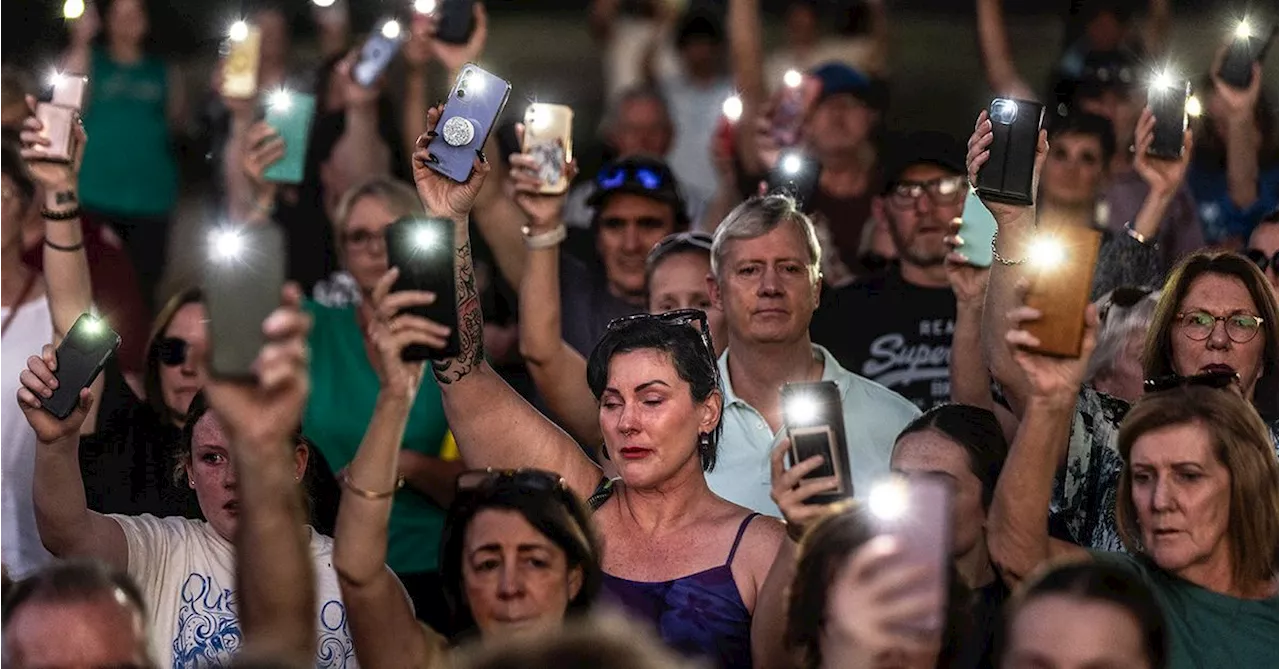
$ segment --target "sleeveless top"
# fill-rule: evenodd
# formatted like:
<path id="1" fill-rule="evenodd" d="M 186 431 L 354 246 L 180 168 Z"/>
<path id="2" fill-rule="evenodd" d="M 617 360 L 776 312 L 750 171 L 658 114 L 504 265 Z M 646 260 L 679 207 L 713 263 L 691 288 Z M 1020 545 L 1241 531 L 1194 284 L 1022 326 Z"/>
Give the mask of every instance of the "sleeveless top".
<path id="1" fill-rule="evenodd" d="M 602 574 L 602 588 L 605 600 L 611 600 L 620 605 L 633 617 L 653 623 L 665 644 L 683 654 L 711 661 L 720 668 L 752 667 L 751 642 L 752 616 L 742 599 L 732 574 L 731 565 L 747 526 L 759 513 L 751 512 L 741 523 L 724 564 L 672 580 L 659 582 L 641 582 L 620 578 L 606 573 Z M 607 482 L 589 499 L 593 511 L 602 506 L 612 491 L 611 482 Z"/>

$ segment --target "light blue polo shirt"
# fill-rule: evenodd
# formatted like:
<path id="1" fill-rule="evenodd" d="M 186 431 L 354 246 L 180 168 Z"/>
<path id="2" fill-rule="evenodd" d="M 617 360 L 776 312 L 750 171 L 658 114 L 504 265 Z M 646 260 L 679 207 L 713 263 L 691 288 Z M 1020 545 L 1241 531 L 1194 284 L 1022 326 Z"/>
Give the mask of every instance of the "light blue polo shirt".
<path id="1" fill-rule="evenodd" d="M 813 344 L 813 350 L 823 357 L 822 381 L 835 381 L 843 400 L 848 456 L 856 496 L 861 496 L 879 478 L 889 473 L 891 453 L 899 432 L 921 412 L 915 405 L 893 391 L 841 367 L 825 348 Z M 770 497 L 771 482 L 770 453 L 785 436 L 785 428 L 774 434 L 762 414 L 734 393 L 728 370 L 729 349 L 725 350 L 718 362 L 724 403 L 721 434 L 715 468 L 705 476 L 711 490 L 725 499 L 763 514 L 781 517 L 781 513 Z"/>

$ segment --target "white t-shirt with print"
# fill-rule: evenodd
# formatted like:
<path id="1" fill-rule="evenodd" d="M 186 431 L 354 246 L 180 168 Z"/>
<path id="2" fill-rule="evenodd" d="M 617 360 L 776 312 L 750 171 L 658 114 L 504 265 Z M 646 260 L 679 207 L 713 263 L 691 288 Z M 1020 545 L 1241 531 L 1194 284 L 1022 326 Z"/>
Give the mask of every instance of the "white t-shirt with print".
<path id="1" fill-rule="evenodd" d="M 128 548 L 128 572 L 141 588 L 150 620 L 150 642 L 157 667 L 203 667 L 224 665 L 243 643 L 235 590 L 235 557 L 233 544 L 219 536 L 207 522 L 177 517 L 134 516 L 110 515 L 123 529 Z M 358 668 L 353 645 L 346 624 L 346 614 L 332 560 L 332 539 L 308 528 L 315 571 L 319 611 L 316 667 L 335 668 Z"/>

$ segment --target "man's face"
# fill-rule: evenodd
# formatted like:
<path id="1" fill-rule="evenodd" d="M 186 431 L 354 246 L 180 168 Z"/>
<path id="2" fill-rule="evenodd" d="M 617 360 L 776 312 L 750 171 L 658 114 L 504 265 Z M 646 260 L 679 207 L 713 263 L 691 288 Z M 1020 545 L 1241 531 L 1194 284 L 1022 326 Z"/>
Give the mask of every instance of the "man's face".
<path id="1" fill-rule="evenodd" d="M 1077 107 L 1084 112 L 1104 117 L 1111 121 L 1117 142 L 1117 146 L 1126 147 L 1132 143 L 1136 124 L 1143 107 L 1142 103 L 1136 95 L 1124 89 L 1109 88 L 1100 93 L 1077 99 Z"/>
<path id="2" fill-rule="evenodd" d="M 807 335 L 812 315 L 818 304 L 821 277 L 811 263 L 805 237 L 798 224 L 784 223 L 761 237 L 728 241 L 725 245 L 723 262 L 718 266 L 719 276 L 712 281 L 713 299 L 723 311 L 731 340 L 749 343 L 788 343 L 796 341 Z"/>
<path id="3" fill-rule="evenodd" d="M 863 101 L 850 94 L 837 94 L 824 99 L 816 105 L 805 126 L 807 140 L 820 155 L 826 155 L 857 150 L 868 139 L 877 118 L 877 113 Z"/>
<path id="4" fill-rule="evenodd" d="M 706 77 L 715 75 L 721 68 L 721 63 L 723 56 L 723 48 L 720 43 L 712 39 L 704 37 L 694 37 L 684 44 L 679 51 L 681 61 L 688 72 L 696 77 Z"/>
<path id="5" fill-rule="evenodd" d="M 1042 194 L 1046 201 L 1057 206 L 1078 208 L 1094 204 L 1100 195 L 1107 166 L 1103 159 L 1102 143 L 1095 135 L 1064 133 L 1056 136 L 1050 143 L 1050 149 L 1045 161 L 1041 181 Z"/>
<path id="6" fill-rule="evenodd" d="M 648 253 L 661 239 L 675 230 L 675 213 L 670 205 L 645 197 L 628 193 L 618 193 L 608 197 L 599 213 L 596 243 L 597 251 L 603 262 L 610 291 L 616 296 L 630 300 L 642 299 L 645 292 L 645 263 Z"/>
<path id="7" fill-rule="evenodd" d="M 3 654 L 6 664 L 19 667 L 41 667 L 54 668 L 71 667 L 137 669 L 152 666 L 147 655 L 147 635 L 142 613 L 129 603 L 123 594 L 103 593 L 83 601 L 55 602 L 33 601 L 21 607 L 14 616 L 6 620 L 3 633 Z"/>
<path id="8" fill-rule="evenodd" d="M 921 164 L 909 167 L 902 174 L 890 194 L 876 200 L 876 214 L 887 219 L 887 227 L 901 262 L 927 267 L 941 265 L 949 249 L 943 241 L 953 220 L 961 215 L 967 190 L 962 177 L 934 164 Z M 913 186 L 922 191 L 912 199 L 902 191 Z"/>
<path id="9" fill-rule="evenodd" d="M 641 98 L 631 100 L 621 105 L 615 126 L 610 135 L 610 142 L 620 158 L 641 154 L 660 156 L 666 155 L 670 149 L 672 138 L 672 130 L 665 106 L 660 100 L 652 98 Z"/>

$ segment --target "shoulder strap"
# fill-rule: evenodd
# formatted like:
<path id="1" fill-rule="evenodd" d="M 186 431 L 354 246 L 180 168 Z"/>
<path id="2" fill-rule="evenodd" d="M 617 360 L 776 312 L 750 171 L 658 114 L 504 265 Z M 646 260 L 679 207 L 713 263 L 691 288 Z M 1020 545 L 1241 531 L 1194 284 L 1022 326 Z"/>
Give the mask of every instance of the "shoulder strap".
<path id="1" fill-rule="evenodd" d="M 749 524 L 753 519 L 761 514 L 756 512 L 752 512 L 742 521 L 739 528 L 730 552 L 726 561 L 726 566 L 730 566 L 732 563 L 737 550 Z"/>
<path id="2" fill-rule="evenodd" d="M 606 477 L 602 476 L 601 480 L 594 492 L 587 500 L 589 510 L 593 513 L 603 506 L 613 494 L 614 490 L 613 481 Z"/>

